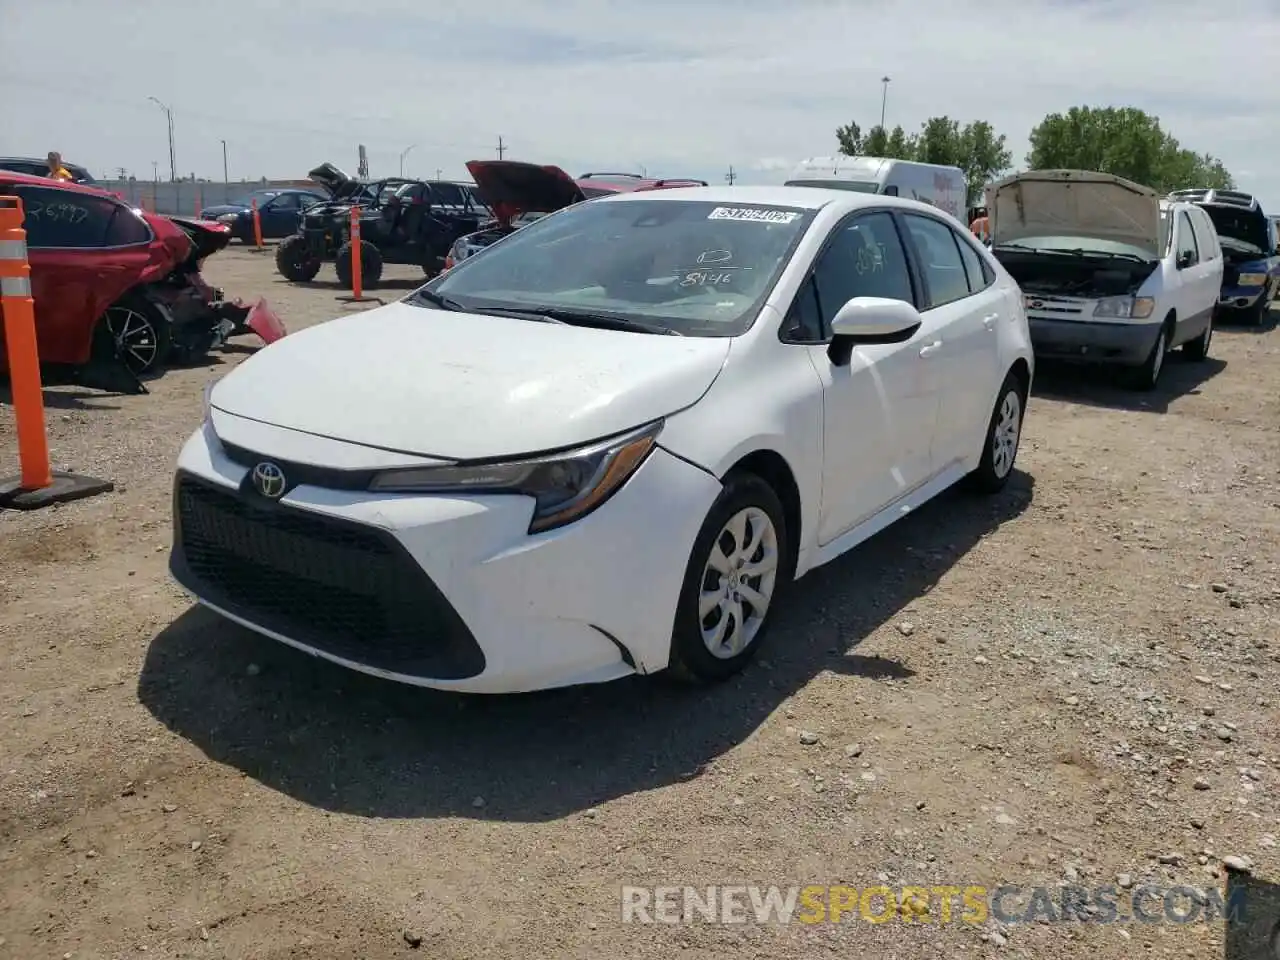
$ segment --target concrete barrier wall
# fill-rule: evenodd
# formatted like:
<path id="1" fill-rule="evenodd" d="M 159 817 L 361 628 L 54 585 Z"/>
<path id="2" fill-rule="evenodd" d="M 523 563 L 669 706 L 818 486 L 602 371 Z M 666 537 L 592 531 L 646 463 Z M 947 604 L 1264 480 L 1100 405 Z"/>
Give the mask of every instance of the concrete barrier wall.
<path id="1" fill-rule="evenodd" d="M 194 216 L 200 208 L 228 202 L 242 197 L 256 190 L 297 187 L 325 192 L 316 184 L 307 180 L 231 182 L 172 182 L 102 180 L 95 184 L 106 191 L 120 194 L 129 203 L 163 214 Z"/>

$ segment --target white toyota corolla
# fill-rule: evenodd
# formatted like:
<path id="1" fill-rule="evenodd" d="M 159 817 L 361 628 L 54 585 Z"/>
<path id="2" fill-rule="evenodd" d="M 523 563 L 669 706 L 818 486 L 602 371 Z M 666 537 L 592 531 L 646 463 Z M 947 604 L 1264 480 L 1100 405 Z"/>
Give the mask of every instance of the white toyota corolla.
<path id="1" fill-rule="evenodd" d="M 779 599 L 790 581 L 848 550 L 962 479 L 989 493 L 1002 488 L 1013 469 L 1034 364 L 1022 298 L 1010 276 L 960 224 L 932 207 L 898 198 L 805 188 L 712 187 L 617 195 L 570 207 L 515 232 L 398 302 L 293 333 L 249 359 L 207 391 L 205 421 L 181 451 L 175 482 L 172 574 L 199 601 L 249 628 L 354 669 L 421 686 L 479 692 L 526 691 L 663 671 L 696 681 L 729 677 L 755 655 Z"/>

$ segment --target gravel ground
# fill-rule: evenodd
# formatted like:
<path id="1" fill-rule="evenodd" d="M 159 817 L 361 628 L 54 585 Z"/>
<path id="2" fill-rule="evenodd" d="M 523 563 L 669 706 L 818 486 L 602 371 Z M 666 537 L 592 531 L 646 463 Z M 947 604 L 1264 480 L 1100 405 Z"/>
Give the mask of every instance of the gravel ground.
<path id="1" fill-rule="evenodd" d="M 640 958 L 985 957 L 1221 957 L 1222 923 L 956 922 L 936 907 L 919 922 L 622 924 L 621 885 L 946 885 L 1177 884 L 1221 888 L 1223 856 L 1247 857 L 1260 877 L 1280 878 L 1280 584 L 1280 336 L 1265 331 L 1220 329 L 1208 364 L 1170 363 L 1161 392 L 1140 396 L 1111 388 L 1105 376 L 1045 371 L 1029 410 L 1018 476 L 993 502 L 949 495 L 801 582 L 759 663 L 727 686 L 688 692 L 645 681 L 514 698 L 463 698 L 400 688 L 331 667 L 196 611 L 166 579 L 171 463 L 199 416 L 201 388 L 252 350 L 247 337 L 201 368 L 168 372 L 143 398 L 50 389 L 48 423 L 55 465 L 115 480 L 116 493 L 39 513 L 0 515 L 0 917 L 0 957 L 383 957 Z M 270 257 L 235 248 L 209 261 L 210 280 L 240 295 L 266 294 L 293 329 L 340 315 L 336 288 L 279 283 Z M 11 465 L 16 447 L 8 398 L 0 409 L 0 450 Z M 396 269 L 381 296 L 411 288 L 421 275 Z"/>

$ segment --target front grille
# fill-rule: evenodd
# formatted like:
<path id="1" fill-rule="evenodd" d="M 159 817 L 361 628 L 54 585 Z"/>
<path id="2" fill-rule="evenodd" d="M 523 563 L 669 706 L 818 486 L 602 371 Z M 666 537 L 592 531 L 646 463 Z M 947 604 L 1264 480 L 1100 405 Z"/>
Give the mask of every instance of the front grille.
<path id="1" fill-rule="evenodd" d="M 308 512 L 263 499 L 255 494 L 212 486 L 181 473 L 175 483 L 173 574 L 177 580 L 202 598 L 250 622 L 326 652 L 376 668 L 424 678 L 461 679 L 477 675 L 484 670 L 485 657 L 466 625 L 424 571 L 390 535 L 377 529 Z"/>

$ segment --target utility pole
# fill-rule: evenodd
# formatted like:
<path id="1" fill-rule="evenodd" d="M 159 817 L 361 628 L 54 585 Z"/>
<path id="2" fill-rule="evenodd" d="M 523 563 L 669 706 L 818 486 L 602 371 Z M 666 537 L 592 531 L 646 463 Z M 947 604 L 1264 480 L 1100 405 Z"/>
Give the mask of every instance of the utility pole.
<path id="1" fill-rule="evenodd" d="M 885 124 L 888 86 L 891 81 L 890 77 L 886 75 L 881 79 L 882 87 L 882 108 L 880 120 L 880 126 L 881 130 L 885 130 Z"/>
<path id="2" fill-rule="evenodd" d="M 407 146 L 400 154 L 400 175 L 403 179 L 405 172 L 405 160 L 408 155 L 417 144 Z"/>
<path id="3" fill-rule="evenodd" d="M 173 116 L 171 108 L 155 97 L 153 96 L 146 98 L 155 103 L 165 112 L 167 119 L 168 140 L 170 168 L 170 182 L 176 182 L 176 165 L 174 141 L 174 133 Z"/>
<path id="4" fill-rule="evenodd" d="M 725 176 L 726 182 L 731 186 L 735 183 L 737 176 L 733 166 L 731 164 Z"/>
<path id="5" fill-rule="evenodd" d="M 223 138 L 221 141 L 223 159 L 224 175 L 224 184 L 229 182 L 228 162 L 227 157 L 227 141 Z"/>
<path id="6" fill-rule="evenodd" d="M 442 180 L 442 168 L 436 168 L 436 175 L 435 179 L 437 183 Z"/>
<path id="7" fill-rule="evenodd" d="M 499 160 L 503 159 L 506 149 L 504 142 L 503 137 L 499 134 L 497 148 L 497 156 Z"/>
<path id="8" fill-rule="evenodd" d="M 128 172 L 126 168 L 122 167 L 116 169 L 122 182 L 127 179 Z"/>

